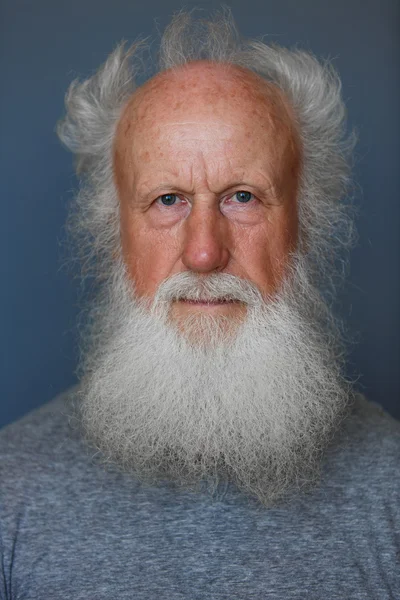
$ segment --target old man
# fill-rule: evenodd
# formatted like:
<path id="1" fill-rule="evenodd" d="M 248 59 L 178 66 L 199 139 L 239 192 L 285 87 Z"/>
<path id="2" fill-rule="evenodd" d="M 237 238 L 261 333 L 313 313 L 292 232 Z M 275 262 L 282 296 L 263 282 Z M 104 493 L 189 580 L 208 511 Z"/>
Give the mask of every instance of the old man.
<path id="1" fill-rule="evenodd" d="M 343 375 L 343 342 L 330 306 L 352 236 L 352 220 L 346 197 L 349 181 L 348 161 L 354 140 L 346 135 L 339 80 L 333 69 L 306 53 L 239 39 L 229 15 L 198 23 L 183 12 L 174 19 L 161 38 L 160 71 L 139 88 L 134 87 L 139 47 L 119 46 L 93 78 L 72 84 L 66 99 L 67 112 L 58 129 L 62 141 L 75 152 L 82 185 L 71 212 L 70 227 L 81 253 L 84 278 L 91 277 L 97 287 L 84 336 L 79 388 L 1 432 L 1 550 L 0 598 L 148 599 L 161 598 L 389 599 L 399 597 L 399 485 L 396 470 L 400 447 L 398 423 L 355 393 Z"/>

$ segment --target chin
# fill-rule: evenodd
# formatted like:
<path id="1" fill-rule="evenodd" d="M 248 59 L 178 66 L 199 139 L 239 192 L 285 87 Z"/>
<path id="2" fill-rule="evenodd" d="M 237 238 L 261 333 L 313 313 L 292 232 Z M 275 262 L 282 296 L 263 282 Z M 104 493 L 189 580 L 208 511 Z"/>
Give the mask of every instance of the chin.
<path id="1" fill-rule="evenodd" d="M 233 342 L 245 320 L 247 312 L 245 307 L 237 303 L 215 303 L 213 304 L 189 302 L 180 302 L 178 306 L 172 307 L 169 316 L 168 322 L 180 336 L 192 345 L 196 347 L 213 347 L 224 346 L 229 343 Z"/>

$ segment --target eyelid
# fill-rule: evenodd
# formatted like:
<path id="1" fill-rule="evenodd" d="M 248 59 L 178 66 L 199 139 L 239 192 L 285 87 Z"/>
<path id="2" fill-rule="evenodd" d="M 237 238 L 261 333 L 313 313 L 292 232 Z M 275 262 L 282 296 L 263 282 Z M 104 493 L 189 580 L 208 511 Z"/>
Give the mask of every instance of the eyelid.
<path id="1" fill-rule="evenodd" d="M 242 192 L 248 193 L 253 197 L 246 203 L 242 203 L 239 201 L 234 201 L 234 203 L 240 205 L 241 203 L 244 207 L 246 204 L 250 204 L 253 200 L 257 200 L 257 196 L 252 192 L 249 190 L 241 188 L 242 189 L 238 189 L 235 191 L 231 192 L 226 196 L 222 199 L 222 203 L 227 202 L 225 201 L 231 200 L 235 197 L 237 193 Z"/>
<path id="2" fill-rule="evenodd" d="M 161 199 L 164 196 L 176 196 L 177 199 L 181 201 L 179 204 L 180 205 L 188 202 L 187 198 L 181 194 L 180 194 L 176 192 L 165 192 L 160 194 L 154 199 L 153 203 L 163 207 L 168 208 L 168 205 L 166 205 L 162 204 Z M 177 206 L 177 204 L 173 204 L 169 207 Z"/>

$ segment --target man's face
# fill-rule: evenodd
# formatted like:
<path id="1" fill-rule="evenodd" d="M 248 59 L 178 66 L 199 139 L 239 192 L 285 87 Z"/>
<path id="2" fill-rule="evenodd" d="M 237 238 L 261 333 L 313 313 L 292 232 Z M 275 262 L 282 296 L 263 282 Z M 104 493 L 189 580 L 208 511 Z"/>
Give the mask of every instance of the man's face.
<path id="1" fill-rule="evenodd" d="M 173 275 L 187 271 L 203 276 L 218 273 L 231 274 L 254 283 L 264 296 L 274 294 L 284 276 L 289 254 L 295 248 L 297 237 L 296 197 L 299 165 L 299 152 L 289 109 L 278 91 L 246 71 L 199 62 L 173 73 L 164 73 L 153 79 L 136 93 L 125 110 L 118 127 L 115 144 L 114 163 L 115 178 L 120 199 L 121 233 L 123 257 L 138 296 L 152 301 L 161 282 Z M 231 301 L 190 301 L 182 298 L 172 304 L 171 317 L 178 320 L 197 313 L 243 318 L 246 310 L 242 303 Z"/>

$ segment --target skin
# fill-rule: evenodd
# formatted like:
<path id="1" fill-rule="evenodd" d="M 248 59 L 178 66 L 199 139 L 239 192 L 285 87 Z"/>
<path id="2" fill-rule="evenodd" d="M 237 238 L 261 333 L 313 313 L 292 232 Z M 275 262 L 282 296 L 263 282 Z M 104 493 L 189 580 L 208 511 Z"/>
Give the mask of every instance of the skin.
<path id="1" fill-rule="evenodd" d="M 280 90 L 243 68 L 200 61 L 156 76 L 139 89 L 127 104 L 117 127 L 114 149 L 114 174 L 120 202 L 122 252 L 137 295 L 150 301 L 163 280 L 177 273 L 190 270 L 202 276 L 220 272 L 228 273 L 254 282 L 267 299 L 276 292 L 284 276 L 290 253 L 295 249 L 298 235 L 297 194 L 300 163 L 300 147 L 291 109 Z M 240 303 L 193 303 L 178 300 L 172 308 L 172 318 L 179 319 L 198 310 L 241 319 L 247 310 Z M 243 191 L 252 193 L 249 203 L 239 202 L 236 193 Z M 166 194 L 177 194 L 172 206 L 164 206 L 162 198 Z"/>

